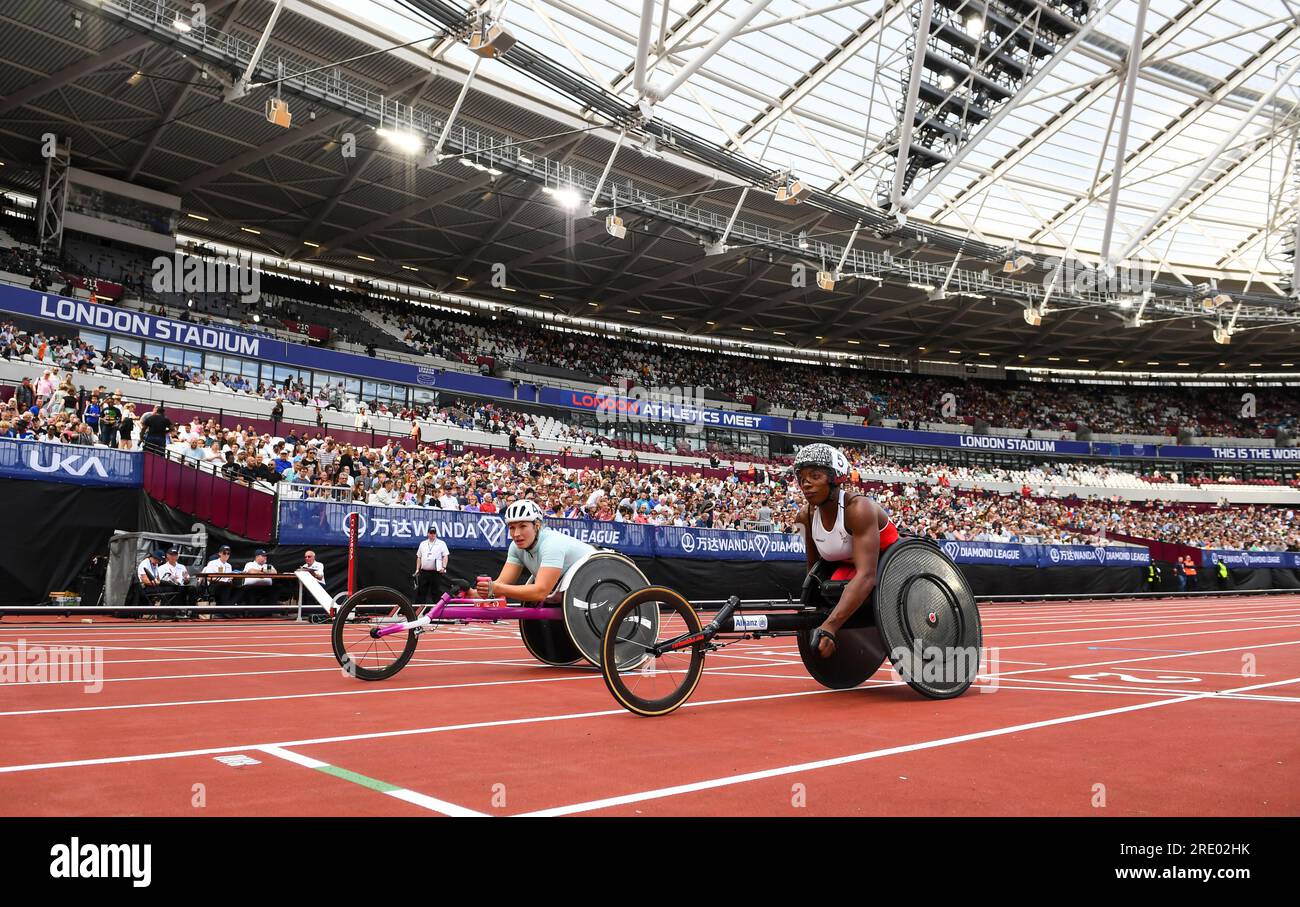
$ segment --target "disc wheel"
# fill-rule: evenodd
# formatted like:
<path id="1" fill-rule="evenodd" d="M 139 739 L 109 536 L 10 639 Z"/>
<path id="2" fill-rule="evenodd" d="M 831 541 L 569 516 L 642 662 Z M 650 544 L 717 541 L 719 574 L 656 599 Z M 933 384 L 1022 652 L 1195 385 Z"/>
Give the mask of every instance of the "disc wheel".
<path id="1" fill-rule="evenodd" d="M 675 710 L 691 696 L 702 674 L 704 650 L 700 641 L 678 650 L 653 656 L 650 649 L 658 643 L 701 631 L 702 625 L 693 605 L 672 589 L 652 586 L 629 594 L 612 612 L 602 638 L 601 671 L 608 689 L 622 706 L 635 714 L 647 717 L 665 715 Z M 632 659 L 628 652 L 639 649 L 645 657 Z"/>
<path id="2" fill-rule="evenodd" d="M 375 638 L 371 631 L 396 623 L 416 620 L 416 610 L 402 594 L 388 587 L 370 587 L 361 590 L 344 602 L 337 611 L 333 623 L 331 637 L 334 654 L 346 674 L 363 680 L 376 681 L 392 677 L 406 665 L 414 654 L 418 639 L 416 630 Z"/>

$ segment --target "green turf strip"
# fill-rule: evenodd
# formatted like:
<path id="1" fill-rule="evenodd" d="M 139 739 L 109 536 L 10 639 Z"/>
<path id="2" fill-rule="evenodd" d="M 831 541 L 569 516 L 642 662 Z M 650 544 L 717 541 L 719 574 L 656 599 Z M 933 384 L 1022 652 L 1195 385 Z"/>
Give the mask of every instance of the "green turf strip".
<path id="1" fill-rule="evenodd" d="M 336 777 L 380 792 L 387 793 L 403 789 L 401 786 L 375 779 L 341 768 L 329 764 L 317 767 L 317 770 Z"/>

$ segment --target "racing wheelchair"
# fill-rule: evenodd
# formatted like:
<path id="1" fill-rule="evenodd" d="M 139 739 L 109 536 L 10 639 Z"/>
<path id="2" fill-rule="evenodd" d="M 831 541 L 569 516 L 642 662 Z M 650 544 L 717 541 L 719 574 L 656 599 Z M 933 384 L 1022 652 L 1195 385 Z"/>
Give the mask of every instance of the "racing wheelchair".
<path id="1" fill-rule="evenodd" d="M 378 586 L 363 588 L 345 600 L 334 613 L 331 635 L 333 654 L 347 673 L 361 680 L 378 681 L 392 677 L 411 661 L 420 638 L 446 625 L 517 621 L 524 646 L 539 662 L 560 667 L 585 661 L 599 668 L 603 658 L 611 658 L 623 669 L 635 669 L 647 656 L 640 644 L 603 646 L 606 626 L 612 612 L 633 594 L 651 585 L 633 561 L 619 553 L 601 550 L 572 566 L 562 577 L 555 590 L 541 606 L 509 605 L 502 599 L 488 600 L 454 597 L 449 592 L 430 604 L 415 604 L 394 588 Z M 652 635 L 658 632 L 658 611 L 649 605 L 624 609 L 623 621 L 635 621 Z"/>
<path id="2" fill-rule="evenodd" d="M 651 585 L 631 592 L 620 602 L 606 622 L 599 661 L 606 686 L 623 708 L 646 717 L 668 715 L 688 700 L 700 680 L 706 654 L 744 640 L 794 635 L 803 664 L 814 679 L 831 690 L 856 687 L 874 675 L 888 657 L 907 685 L 928 698 L 947 699 L 961 695 L 978 676 L 983 631 L 973 593 L 957 566 L 931 540 L 907 536 L 889 547 L 879 559 L 877 588 L 838 633 L 834 654 L 823 658 L 815 649 L 812 636 L 838 602 L 848 580 L 830 580 L 834 565 L 819 561 L 804 581 L 799 602 L 743 604 L 733 595 L 706 625 L 693 605 L 673 589 Z"/>

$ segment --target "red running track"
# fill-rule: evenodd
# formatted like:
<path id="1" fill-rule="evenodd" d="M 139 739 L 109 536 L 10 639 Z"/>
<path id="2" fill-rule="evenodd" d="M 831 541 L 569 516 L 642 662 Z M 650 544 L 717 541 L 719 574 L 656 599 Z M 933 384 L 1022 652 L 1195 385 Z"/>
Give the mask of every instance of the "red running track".
<path id="1" fill-rule="evenodd" d="M 640 719 L 618 708 L 595 671 L 538 666 L 523 648 L 512 625 L 454 629 L 423 637 L 413 663 L 389 682 L 367 683 L 343 676 L 329 650 L 328 627 L 271 622 L 166 624 L 15 618 L 0 621 L 0 664 L 20 646 L 78 646 L 101 652 L 103 673 L 55 682 L 27 675 L 0 682 L 0 813 L 7 815 L 1092 815 L 1295 815 L 1300 813 L 1300 595 L 999 605 L 981 607 L 989 655 L 979 685 L 955 701 L 923 700 L 884 669 L 857 691 L 827 691 L 807 677 L 790 638 L 747 642 L 708 656 L 705 675 L 688 706 L 662 719 Z"/>

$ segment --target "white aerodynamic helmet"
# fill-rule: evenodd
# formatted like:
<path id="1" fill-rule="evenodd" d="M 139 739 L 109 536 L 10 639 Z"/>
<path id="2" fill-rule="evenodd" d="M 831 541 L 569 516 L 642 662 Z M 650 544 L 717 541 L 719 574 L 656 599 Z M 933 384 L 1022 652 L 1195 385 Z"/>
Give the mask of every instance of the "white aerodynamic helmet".
<path id="1" fill-rule="evenodd" d="M 849 475 L 850 467 L 847 458 L 837 447 L 821 442 L 809 444 L 800 449 L 795 456 L 792 468 L 793 474 L 797 477 L 800 470 L 806 467 L 818 467 L 826 469 L 830 473 L 832 482 L 841 481 Z"/>
<path id="2" fill-rule="evenodd" d="M 506 524 L 523 521 L 540 522 L 544 521 L 544 513 L 534 501 L 525 499 L 516 501 L 510 504 L 506 509 L 503 516 Z"/>

